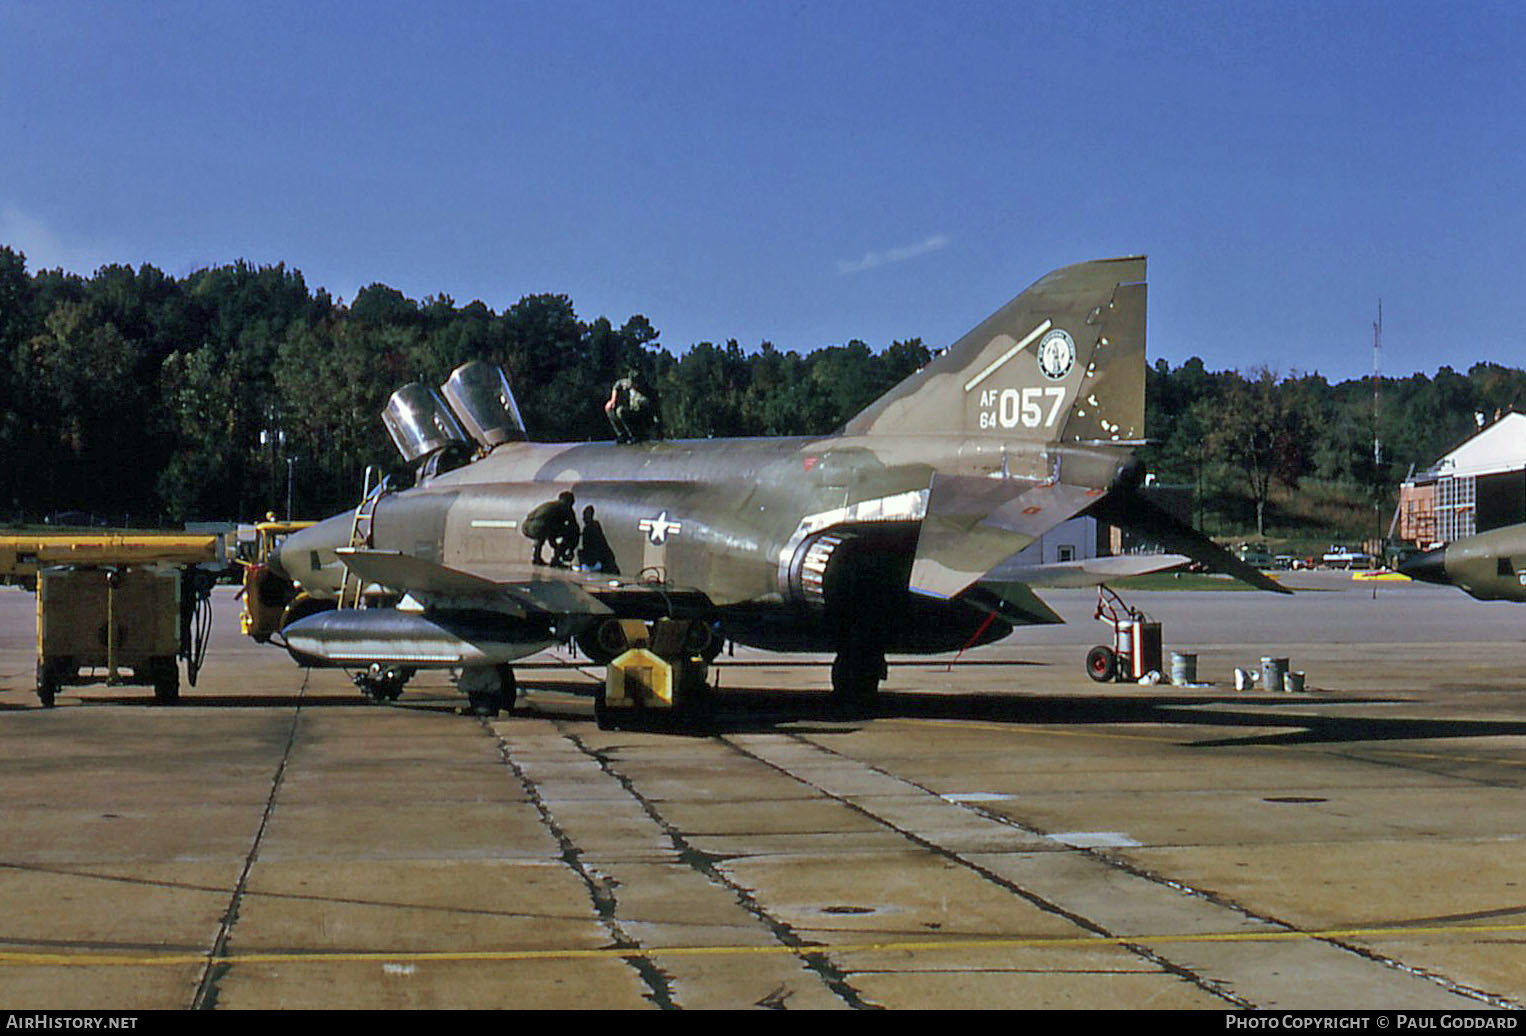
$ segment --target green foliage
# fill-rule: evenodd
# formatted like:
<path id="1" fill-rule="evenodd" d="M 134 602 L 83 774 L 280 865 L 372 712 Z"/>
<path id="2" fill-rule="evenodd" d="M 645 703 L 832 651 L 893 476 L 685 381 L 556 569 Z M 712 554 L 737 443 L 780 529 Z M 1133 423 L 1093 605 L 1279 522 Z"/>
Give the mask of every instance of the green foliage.
<path id="1" fill-rule="evenodd" d="M 462 362 L 481 359 L 506 369 L 531 432 L 542 440 L 578 441 L 612 437 L 602 406 L 615 379 L 640 369 L 661 398 L 667 435 L 701 437 L 826 432 L 929 358 L 920 342 L 896 343 L 879 356 L 859 341 L 809 354 L 701 343 L 676 358 L 658 347 L 658 331 L 639 313 L 617 327 L 604 317 L 583 322 L 565 295 L 528 295 L 499 315 L 478 300 L 461 307 L 443 293 L 417 302 L 385 284 L 369 284 L 347 307 L 308 287 L 298 271 L 240 262 L 173 278 L 150 266 L 108 265 L 86 278 L 56 270 L 27 274 L 23 254 L 0 246 L 0 501 L 14 519 L 76 509 L 142 524 L 211 517 L 253 518 L 284 509 L 289 480 L 298 512 L 318 516 L 353 504 L 370 464 L 407 479 L 378 418 L 389 394 L 409 380 L 437 386 Z"/>
<path id="2" fill-rule="evenodd" d="M 1381 464 L 1374 457 L 1374 392 L 1370 377 L 1331 385 L 1319 375 L 1301 374 L 1280 377 L 1263 370 L 1249 373 L 1207 371 L 1201 359 L 1192 358 L 1175 370 L 1161 360 L 1148 373 L 1146 427 L 1152 441 L 1141 456 L 1161 481 L 1195 486 L 1200 496 L 1199 524 L 1213 534 L 1240 536 L 1254 533 L 1329 540 L 1375 535 L 1393 509 L 1397 487 L 1412 467 L 1424 468 L 1477 432 L 1479 420 L 1490 421 L 1503 412 L 1526 409 L 1526 372 L 1493 364 L 1477 364 L 1464 376 L 1445 366 L 1430 378 L 1420 374 L 1380 382 L 1376 429 L 1382 444 Z"/>

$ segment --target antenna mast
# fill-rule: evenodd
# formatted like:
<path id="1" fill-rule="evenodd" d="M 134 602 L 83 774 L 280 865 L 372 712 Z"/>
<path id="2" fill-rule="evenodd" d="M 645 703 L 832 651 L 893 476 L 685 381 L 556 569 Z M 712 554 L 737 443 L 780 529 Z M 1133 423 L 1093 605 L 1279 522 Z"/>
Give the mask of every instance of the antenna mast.
<path id="1" fill-rule="evenodd" d="M 1373 458 L 1375 470 L 1382 467 L 1382 447 L 1379 429 L 1380 406 L 1381 352 L 1382 308 L 1380 298 L 1378 302 L 1378 317 L 1374 325 L 1373 370 Z"/>
<path id="2" fill-rule="evenodd" d="M 1380 298 L 1378 299 L 1378 318 L 1374 324 L 1373 369 L 1373 437 L 1374 515 L 1377 535 L 1375 554 L 1381 552 L 1386 557 L 1386 551 L 1381 545 L 1384 538 L 1380 515 L 1385 484 L 1380 426 L 1381 344 L 1382 310 Z M 1377 586 L 1374 582 L 1372 595 L 1376 600 Z M 1391 522 L 1389 536 L 1393 535 Z M 1397 522 L 1398 512 L 1396 507 L 1395 518 Z"/>

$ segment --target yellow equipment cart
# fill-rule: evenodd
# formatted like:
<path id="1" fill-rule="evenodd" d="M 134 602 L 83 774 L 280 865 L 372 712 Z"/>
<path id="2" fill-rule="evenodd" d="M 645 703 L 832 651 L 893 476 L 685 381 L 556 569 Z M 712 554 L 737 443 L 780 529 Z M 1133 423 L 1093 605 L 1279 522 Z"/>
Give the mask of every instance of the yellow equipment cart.
<path id="1" fill-rule="evenodd" d="M 174 703 L 180 695 L 177 657 L 186 659 L 188 679 L 194 686 L 210 629 L 210 593 L 218 572 L 227 566 L 220 536 L 167 533 L 94 533 L 82 532 L 0 535 L 0 577 L 37 590 L 37 692 L 43 706 L 52 706 L 62 686 L 92 683 L 151 685 L 159 702 Z"/>
<path id="2" fill-rule="evenodd" d="M 38 643 L 37 692 L 43 705 L 51 707 L 61 686 L 91 683 L 152 685 L 156 700 L 167 705 L 179 700 L 179 671 L 177 660 L 181 645 L 181 572 L 167 565 L 113 568 L 44 568 L 38 573 L 37 614 Z M 81 675 L 84 669 L 105 669 L 104 675 Z"/>
<path id="3" fill-rule="evenodd" d="M 257 524 L 253 558 L 238 561 L 244 568 L 241 592 L 243 607 L 240 617 L 242 633 L 263 644 L 286 622 L 287 610 L 298 596 L 297 591 L 289 581 L 269 569 L 269 559 L 272 552 L 292 533 L 312 526 L 315 522 L 302 520 L 278 521 L 272 519 Z"/>

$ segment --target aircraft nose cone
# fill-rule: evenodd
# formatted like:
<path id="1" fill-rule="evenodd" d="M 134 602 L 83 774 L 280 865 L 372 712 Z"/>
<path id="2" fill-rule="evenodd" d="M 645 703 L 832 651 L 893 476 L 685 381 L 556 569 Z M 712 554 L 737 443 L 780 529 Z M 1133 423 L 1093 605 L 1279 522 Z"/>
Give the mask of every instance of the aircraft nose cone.
<path id="1" fill-rule="evenodd" d="M 1413 557 L 1401 562 L 1399 566 L 1400 573 L 1414 580 L 1443 584 L 1450 582 L 1445 571 L 1445 547 L 1441 547 Z"/>

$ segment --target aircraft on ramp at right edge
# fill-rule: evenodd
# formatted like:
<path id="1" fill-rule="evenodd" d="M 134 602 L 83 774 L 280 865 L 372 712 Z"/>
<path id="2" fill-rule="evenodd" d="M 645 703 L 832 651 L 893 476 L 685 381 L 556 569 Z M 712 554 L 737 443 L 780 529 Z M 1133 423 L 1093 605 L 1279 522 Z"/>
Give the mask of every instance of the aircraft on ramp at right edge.
<path id="1" fill-rule="evenodd" d="M 1526 524 L 1517 524 L 1487 531 L 1453 541 L 1444 546 L 1410 558 L 1400 563 L 1399 572 L 1415 580 L 1456 586 L 1477 599 L 1526 602 Z"/>
<path id="2" fill-rule="evenodd" d="M 406 459 L 418 466 L 413 488 L 369 493 L 359 506 L 289 537 L 269 567 L 291 596 L 279 636 L 298 664 L 364 670 L 355 682 L 372 698 L 394 698 L 418 668 L 452 669 L 477 712 L 513 707 L 515 660 L 569 639 L 602 664 L 642 645 L 673 662 L 712 656 L 720 638 L 773 651 L 831 652 L 833 694 L 855 706 L 872 700 L 886 674 L 886 653 L 940 653 L 1001 638 L 1018 625 L 1061 621 L 1031 587 L 1077 585 L 1197 561 L 1268 591 L 1288 591 L 1154 504 L 1140 492 L 1143 470 L 1131 450 L 1144 442 L 1146 260 L 1132 257 L 1077 263 L 1043 277 L 832 434 L 800 437 L 556 444 L 529 442 L 504 374 L 482 363 L 462 365 L 438 393 L 416 383 L 396 392 L 383 417 Z M 1180 555 L 1113 558 L 1033 567 L 998 583 L 987 574 L 1062 522 L 1080 514 L 1135 531 Z M 570 496 L 599 522 L 609 561 L 598 566 L 545 563 L 525 521 L 543 505 Z"/>

